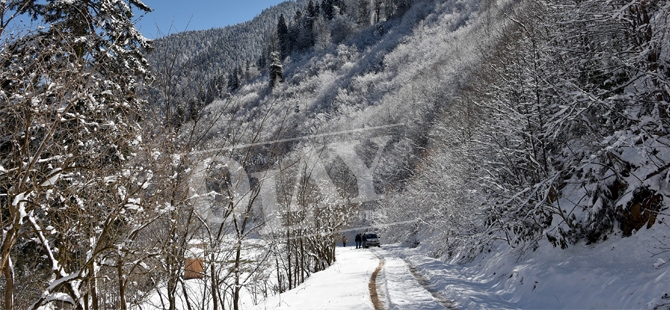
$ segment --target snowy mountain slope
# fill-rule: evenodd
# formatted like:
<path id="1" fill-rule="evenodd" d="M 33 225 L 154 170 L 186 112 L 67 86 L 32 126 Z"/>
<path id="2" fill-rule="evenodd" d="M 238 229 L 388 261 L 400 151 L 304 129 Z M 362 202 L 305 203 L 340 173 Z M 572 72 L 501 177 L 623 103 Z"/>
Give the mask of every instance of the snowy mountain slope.
<path id="1" fill-rule="evenodd" d="M 225 96 L 228 79 L 235 69 L 240 69 L 248 80 L 259 74 L 256 62 L 259 57 L 266 52 L 268 41 L 271 36 L 280 15 L 291 16 L 307 5 L 307 1 L 286 1 L 266 9 L 250 21 L 226 27 L 199 31 L 186 31 L 170 34 L 153 42 L 153 47 L 146 55 L 159 79 L 150 92 L 150 102 L 156 106 L 160 106 L 171 100 L 185 108 L 187 103 L 195 99 L 202 101 L 202 104 L 207 104 L 215 98 Z M 166 95 L 161 87 L 169 87 L 170 89 Z"/>
<path id="2" fill-rule="evenodd" d="M 249 126 L 249 135 L 257 129 L 251 120 L 267 115 L 269 120 L 263 124 L 265 129 L 259 132 L 263 141 L 282 136 L 296 136 L 394 124 L 408 124 L 393 137 L 409 147 L 420 141 L 425 129 L 438 106 L 447 104 L 447 94 L 453 89 L 444 85 L 458 85 L 462 77 L 453 73 L 466 70 L 476 59 L 476 48 L 485 42 L 472 42 L 467 39 L 482 28 L 481 24 L 473 21 L 467 28 L 468 20 L 477 14 L 477 1 L 419 1 L 401 18 L 383 22 L 383 35 L 376 34 L 372 27 L 342 44 L 309 54 L 297 56 L 284 63 L 284 82 L 268 94 L 266 81 L 261 80 L 245 86 L 229 101 L 215 101 L 208 109 L 209 113 L 225 108 L 232 112 L 219 121 L 214 131 L 225 131 L 232 122 Z M 384 158 L 390 162 L 407 155 L 397 156 L 390 154 Z"/>

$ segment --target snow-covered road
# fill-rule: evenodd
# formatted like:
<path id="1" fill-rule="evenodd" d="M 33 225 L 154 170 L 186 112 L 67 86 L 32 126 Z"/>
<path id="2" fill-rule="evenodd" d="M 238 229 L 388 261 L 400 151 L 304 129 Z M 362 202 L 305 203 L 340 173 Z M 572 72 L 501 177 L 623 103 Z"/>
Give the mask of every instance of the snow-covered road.
<path id="1" fill-rule="evenodd" d="M 381 250 L 372 249 L 383 256 L 389 266 L 384 271 L 389 292 L 389 309 L 516 309 L 515 305 L 505 301 L 499 291 L 494 287 L 495 283 L 466 273 L 460 268 L 420 254 L 412 249 L 395 245 L 390 245 Z"/>
<path id="2" fill-rule="evenodd" d="M 467 264 L 449 264 L 429 257 L 417 249 L 385 244 L 382 248 L 358 249 L 337 247 L 337 263 L 324 271 L 314 274 L 296 289 L 271 297 L 254 309 L 374 309 L 369 286 L 373 272 L 381 265 L 374 286 L 383 309 L 670 309 L 670 304 L 667 289 L 670 283 L 670 267 L 659 259 L 643 251 L 631 251 L 640 240 L 626 239 L 610 240 L 599 245 L 579 245 L 563 250 L 547 246 L 529 254 L 523 261 L 517 255 L 501 253 L 493 255 L 487 260 L 477 260 Z M 651 229 L 637 234 L 655 234 Z M 642 248 L 654 248 L 648 244 L 642 244 Z"/>
<path id="3" fill-rule="evenodd" d="M 406 247 L 386 246 L 382 248 L 358 249 L 354 247 L 337 247 L 337 262 L 327 270 L 314 274 L 297 288 L 277 296 L 270 297 L 255 309 L 374 309 L 368 287 L 373 273 L 377 267 L 381 265 L 381 270 L 376 278 L 376 289 L 384 309 L 420 309 L 424 310 L 441 309 L 455 309 L 460 307 L 452 302 L 449 296 L 443 296 L 445 282 L 434 281 L 447 276 L 448 267 L 438 261 L 421 256 L 408 256 Z M 481 294 L 477 299 L 479 308 L 513 308 L 501 301 L 498 297 Z M 477 295 L 476 287 L 469 287 L 469 294 Z M 459 283 L 460 287 L 468 288 L 467 284 Z"/>
<path id="4" fill-rule="evenodd" d="M 384 249 L 372 249 L 370 250 L 385 262 L 377 284 L 377 288 L 380 293 L 380 299 L 385 305 L 386 309 L 446 309 L 454 308 L 451 302 L 446 297 L 438 295 L 437 291 L 432 290 L 429 280 L 416 270 L 413 266 L 409 265 L 406 261 Z"/>

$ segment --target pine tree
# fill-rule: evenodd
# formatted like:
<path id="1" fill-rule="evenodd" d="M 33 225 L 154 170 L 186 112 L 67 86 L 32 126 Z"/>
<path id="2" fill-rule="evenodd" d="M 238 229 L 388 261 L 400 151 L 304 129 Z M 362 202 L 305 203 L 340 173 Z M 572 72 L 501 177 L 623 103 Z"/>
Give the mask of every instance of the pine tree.
<path id="1" fill-rule="evenodd" d="M 319 15 L 319 10 L 318 5 L 315 5 L 313 1 L 310 0 L 308 7 L 306 19 L 305 18 L 304 32 L 307 38 L 308 44 L 310 47 L 314 45 L 314 25 Z"/>
<path id="2" fill-rule="evenodd" d="M 334 17 L 334 7 L 333 0 L 324 0 L 321 5 L 324 17 L 328 20 L 332 20 Z"/>
<path id="3" fill-rule="evenodd" d="M 267 64 L 266 53 L 262 53 L 259 57 L 256 63 L 257 67 L 260 68 L 265 68 Z"/>
<path id="4" fill-rule="evenodd" d="M 369 7 L 368 9 L 369 1 L 367 0 L 359 0 L 358 3 L 358 22 L 361 27 L 365 27 L 369 25 Z"/>
<path id="5" fill-rule="evenodd" d="M 302 12 L 299 8 L 295 14 L 293 22 L 289 26 L 289 34 L 290 46 L 291 52 L 296 51 L 304 51 L 305 49 L 304 35 L 305 31 L 304 27 L 305 25 L 305 18 Z"/>
<path id="6" fill-rule="evenodd" d="M 270 74 L 270 89 L 274 88 L 277 84 L 282 82 L 283 80 L 283 71 L 282 73 L 283 68 L 277 52 L 273 52 L 270 57 L 271 57 Z"/>
<path id="7" fill-rule="evenodd" d="M 381 16 L 383 3 L 382 1 L 384 0 L 375 0 L 374 3 L 374 20 L 375 24 L 380 22 L 381 20 Z"/>
<path id="8" fill-rule="evenodd" d="M 237 84 L 238 85 L 236 85 L 238 89 L 242 86 L 244 81 L 243 78 L 244 77 L 242 69 L 239 65 L 235 70 L 236 70 Z"/>
<path id="9" fill-rule="evenodd" d="M 245 83 L 249 81 L 251 78 L 251 63 L 248 59 L 245 63 L 244 80 Z"/>
<path id="10" fill-rule="evenodd" d="M 396 12 L 400 14 L 402 14 L 408 10 L 411 7 L 413 0 L 396 0 Z"/>
<path id="11" fill-rule="evenodd" d="M 343 0 L 334 0 L 334 4 L 339 10 L 339 14 L 341 15 L 345 15 L 347 11 L 347 5 L 345 1 Z"/>
<path id="12" fill-rule="evenodd" d="M 313 19 L 316 18 L 319 13 L 318 9 L 318 5 L 314 5 L 316 4 L 312 1 L 314 0 L 310 0 L 310 1 L 308 4 L 307 15 L 308 13 L 309 18 Z"/>
<path id="13" fill-rule="evenodd" d="M 277 29 L 277 37 L 279 42 L 280 58 L 282 60 L 286 58 L 290 53 L 291 46 L 290 41 L 289 30 L 287 25 L 286 20 L 283 14 L 281 14 L 278 22 Z"/>
<path id="14" fill-rule="evenodd" d="M 239 71 L 240 71 L 239 67 L 237 67 L 229 74 L 228 81 L 228 88 L 231 93 L 236 91 L 240 86 L 240 76 Z"/>

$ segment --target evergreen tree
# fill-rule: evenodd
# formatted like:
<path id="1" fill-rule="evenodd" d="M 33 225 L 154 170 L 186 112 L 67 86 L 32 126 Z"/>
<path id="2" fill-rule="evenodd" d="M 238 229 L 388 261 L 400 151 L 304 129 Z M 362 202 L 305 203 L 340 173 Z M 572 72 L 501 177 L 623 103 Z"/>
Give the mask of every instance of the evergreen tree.
<path id="1" fill-rule="evenodd" d="M 330 45 L 331 41 L 330 34 L 331 31 L 328 25 L 324 16 L 320 15 L 315 21 L 313 30 L 314 40 L 313 45 L 317 50 L 321 50 L 325 48 Z"/>
<path id="2" fill-rule="evenodd" d="M 340 10 L 338 11 L 340 15 L 345 15 L 347 11 L 347 5 L 345 1 L 343 0 L 334 0 L 334 5 Z"/>
<path id="3" fill-rule="evenodd" d="M 282 82 L 283 80 L 283 71 L 282 73 L 283 68 L 277 52 L 273 52 L 270 56 L 271 60 L 270 71 L 270 89 L 274 88 L 277 84 Z"/>
<path id="4" fill-rule="evenodd" d="M 310 1 L 308 5 L 307 16 L 306 16 L 304 28 L 305 32 L 309 34 L 310 39 L 313 37 L 313 27 L 314 23 L 318 17 L 319 16 L 318 5 L 315 5 L 313 1 L 311 0 Z M 310 46 L 312 45 L 314 44 L 310 44 Z"/>
<path id="5" fill-rule="evenodd" d="M 260 68 L 265 68 L 267 64 L 267 59 L 265 55 L 266 55 L 266 53 L 262 53 L 259 57 L 257 61 L 257 67 Z"/>
<path id="6" fill-rule="evenodd" d="M 244 74 L 241 66 L 237 66 L 239 67 L 236 67 L 237 85 L 237 88 L 241 87 L 244 83 Z"/>
<path id="7" fill-rule="evenodd" d="M 240 86 L 239 73 L 239 67 L 237 67 L 229 74 L 228 83 L 228 88 L 231 93 L 236 91 Z"/>
<path id="8" fill-rule="evenodd" d="M 309 4 L 308 2 L 308 7 L 307 11 L 309 18 L 313 19 L 316 18 L 319 13 L 318 10 L 318 5 L 314 5 L 316 4 L 312 1 L 314 0 L 310 0 Z"/>
<path id="9" fill-rule="evenodd" d="M 333 0 L 324 0 L 321 5 L 324 17 L 328 20 L 332 20 L 334 17 L 334 5 Z"/>
<path id="10" fill-rule="evenodd" d="M 375 24 L 380 22 L 381 21 L 381 17 L 383 2 L 383 0 L 375 0 L 374 3 L 374 22 Z"/>
<path id="11" fill-rule="evenodd" d="M 413 0 L 395 0 L 395 5 L 397 9 L 396 8 L 396 13 L 402 14 L 405 12 L 411 7 Z"/>
<path id="12" fill-rule="evenodd" d="M 294 21 L 289 25 L 289 30 L 290 50 L 291 52 L 296 51 L 303 51 L 305 46 L 304 41 L 304 19 L 302 11 L 299 9 L 294 17 Z"/>
<path id="13" fill-rule="evenodd" d="M 301 29 L 300 30 L 300 35 L 298 39 L 299 50 L 303 51 L 306 50 L 314 46 L 316 37 L 314 24 L 317 20 L 319 16 L 318 7 L 310 0 L 308 5 L 307 12 L 300 22 Z"/>
<path id="14" fill-rule="evenodd" d="M 317 2 L 315 2 L 314 5 L 315 17 L 317 17 L 321 15 L 321 7 L 319 3 Z"/>
<path id="15" fill-rule="evenodd" d="M 244 82 L 248 82 L 251 78 L 251 63 L 248 59 L 245 64 L 244 81 Z"/>
<path id="16" fill-rule="evenodd" d="M 280 58 L 282 60 L 286 58 L 290 53 L 290 48 L 291 46 L 290 41 L 289 30 L 287 25 L 286 20 L 283 14 L 281 14 L 278 21 L 277 30 L 277 37 L 279 42 Z"/>
<path id="17" fill-rule="evenodd" d="M 358 22 L 361 27 L 365 27 L 369 25 L 369 10 L 368 6 L 369 4 L 368 0 L 358 0 Z"/>

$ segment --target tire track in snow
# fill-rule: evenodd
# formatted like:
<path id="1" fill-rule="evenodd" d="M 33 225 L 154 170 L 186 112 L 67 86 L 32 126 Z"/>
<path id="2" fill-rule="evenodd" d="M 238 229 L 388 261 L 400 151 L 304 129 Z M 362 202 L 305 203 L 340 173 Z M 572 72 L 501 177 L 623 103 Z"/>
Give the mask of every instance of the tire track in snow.
<path id="1" fill-rule="evenodd" d="M 451 310 L 455 310 L 457 309 L 454 303 L 447 298 L 441 295 L 441 293 L 433 288 L 432 287 L 430 280 L 425 277 L 419 272 L 417 268 L 410 263 L 407 259 L 403 258 L 403 260 L 408 267 L 411 274 L 423 288 L 431 294 L 441 305 L 447 309 Z"/>
<path id="2" fill-rule="evenodd" d="M 368 288 L 369 286 L 370 296 L 375 310 L 384 310 L 383 305 L 379 297 L 377 290 L 377 279 L 379 274 L 383 267 L 385 262 L 384 258 L 376 253 L 373 253 L 378 257 L 380 262 L 378 266 L 372 274 L 369 283 Z"/>
<path id="3" fill-rule="evenodd" d="M 423 275 L 411 262 L 402 256 L 396 257 L 394 254 L 390 259 L 389 264 L 394 265 L 393 272 L 384 269 L 383 277 L 386 277 L 385 284 L 388 285 L 388 281 L 400 283 L 396 281 L 402 281 L 403 275 L 396 273 L 399 271 L 398 266 L 405 265 L 405 273 L 409 278 L 414 280 L 423 291 L 427 293 L 426 297 L 433 299 L 434 306 L 430 306 L 428 302 L 420 305 L 414 304 L 422 309 L 437 309 L 440 307 L 451 310 L 458 309 L 454 302 L 442 295 L 435 287 L 428 278 Z M 386 261 L 384 257 L 392 254 L 384 250 L 379 249 L 371 251 L 380 259 L 380 264 L 373 274 L 376 282 L 378 277 L 378 271 L 384 267 Z M 402 291 L 408 294 L 401 297 L 400 304 L 396 304 L 389 299 L 388 309 L 402 309 L 403 305 L 407 307 L 407 302 L 411 300 L 405 297 L 413 294 L 408 291 Z M 392 298 L 387 292 L 386 298 Z M 379 308 L 375 304 L 375 309 L 383 309 L 383 307 Z M 379 294 L 376 299 L 381 302 Z M 370 289 L 372 293 L 372 284 L 370 284 Z M 424 298 L 423 302 L 427 302 Z M 406 289 L 412 290 L 406 287 Z M 414 301 L 419 302 L 419 300 Z"/>

